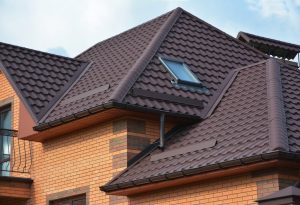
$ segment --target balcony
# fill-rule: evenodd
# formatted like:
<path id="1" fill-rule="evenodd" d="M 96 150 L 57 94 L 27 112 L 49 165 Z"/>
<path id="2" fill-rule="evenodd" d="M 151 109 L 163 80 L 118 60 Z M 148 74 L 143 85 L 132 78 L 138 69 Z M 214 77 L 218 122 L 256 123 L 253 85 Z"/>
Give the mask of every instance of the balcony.
<path id="1" fill-rule="evenodd" d="M 21 139 L 17 137 L 17 131 L 13 130 L 4 129 L 0 129 L 0 204 L 2 204 L 9 201 L 14 204 L 20 204 L 27 200 L 30 196 L 30 189 L 32 182 L 30 178 L 30 173 L 32 158 L 32 143 L 29 141 Z"/>

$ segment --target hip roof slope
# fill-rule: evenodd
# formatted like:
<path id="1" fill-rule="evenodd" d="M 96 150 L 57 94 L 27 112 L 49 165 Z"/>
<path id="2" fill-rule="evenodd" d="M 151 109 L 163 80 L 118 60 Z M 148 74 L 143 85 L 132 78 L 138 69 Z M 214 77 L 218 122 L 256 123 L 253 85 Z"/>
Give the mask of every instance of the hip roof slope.
<path id="1" fill-rule="evenodd" d="M 234 81 L 223 96 L 219 104 L 211 115 L 205 120 L 189 127 L 171 137 L 166 143 L 165 149 L 163 151 L 157 148 L 145 154 L 131 166 L 102 188 L 102 190 L 116 190 L 122 188 L 118 185 L 126 184 L 126 187 L 131 187 L 139 184 L 139 182 L 147 183 L 151 183 L 151 181 L 164 180 L 166 176 L 175 176 L 182 177 L 186 174 L 191 173 L 198 172 L 193 170 L 205 170 L 207 166 L 216 169 L 221 163 L 225 166 L 232 166 L 241 165 L 245 163 L 263 159 L 261 156 L 274 153 L 278 150 L 284 151 L 287 153 L 300 153 L 300 131 L 299 127 L 300 107 L 300 98 L 298 97 L 300 93 L 300 80 L 298 83 L 299 71 L 297 68 L 278 63 L 273 58 L 269 60 L 240 69 L 236 70 L 237 74 Z M 166 157 L 158 160 L 151 160 L 151 157 L 161 153 L 172 151 L 200 143 L 204 143 L 212 139 L 216 140 L 216 145 L 199 150 L 173 156 Z M 278 84 L 274 86 L 274 79 L 281 79 Z M 275 115 L 271 112 L 282 114 L 283 111 L 286 115 L 281 116 Z M 294 80 L 290 81 L 293 74 L 298 74 Z M 294 85 L 293 90 L 289 89 Z M 275 120 L 277 116 L 280 120 Z"/>

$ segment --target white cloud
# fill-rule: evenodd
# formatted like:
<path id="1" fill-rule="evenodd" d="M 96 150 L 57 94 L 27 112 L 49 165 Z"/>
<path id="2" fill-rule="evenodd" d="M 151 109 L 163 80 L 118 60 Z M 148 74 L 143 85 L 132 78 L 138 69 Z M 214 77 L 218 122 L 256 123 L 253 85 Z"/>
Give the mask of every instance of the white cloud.
<path id="1" fill-rule="evenodd" d="M 251 9 L 258 12 L 262 17 L 268 18 L 275 17 L 280 19 L 286 21 L 286 24 L 290 24 L 293 28 L 297 30 L 299 29 L 300 31 L 300 0 L 248 0 L 246 1 L 248 4 L 250 9 Z"/>
<path id="2" fill-rule="evenodd" d="M 71 56 L 75 56 L 93 44 L 103 39 L 107 38 L 128 28 L 131 23 L 133 18 L 132 5 L 132 0 L 84 0 L 86 1 L 78 0 L 29 0 L 25 1 L 15 0 L 0 0 L 0 27 L 1 31 L 0 36 L 0 41 L 6 41 L 10 43 L 29 47 L 46 51 L 50 48 L 63 46 Z"/>

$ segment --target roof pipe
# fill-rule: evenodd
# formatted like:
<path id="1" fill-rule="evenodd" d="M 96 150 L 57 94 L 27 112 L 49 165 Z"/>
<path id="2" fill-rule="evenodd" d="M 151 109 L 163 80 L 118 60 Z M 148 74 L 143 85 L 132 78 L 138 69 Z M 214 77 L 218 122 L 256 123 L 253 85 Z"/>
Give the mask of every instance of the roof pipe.
<path id="1" fill-rule="evenodd" d="M 297 57 L 298 55 L 298 67 L 300 70 L 300 53 L 298 53 Z"/>
<path id="2" fill-rule="evenodd" d="M 160 118 L 160 143 L 159 145 L 160 149 L 164 149 L 165 139 L 165 135 L 164 137 L 165 133 L 165 114 L 163 113 L 161 113 Z"/>

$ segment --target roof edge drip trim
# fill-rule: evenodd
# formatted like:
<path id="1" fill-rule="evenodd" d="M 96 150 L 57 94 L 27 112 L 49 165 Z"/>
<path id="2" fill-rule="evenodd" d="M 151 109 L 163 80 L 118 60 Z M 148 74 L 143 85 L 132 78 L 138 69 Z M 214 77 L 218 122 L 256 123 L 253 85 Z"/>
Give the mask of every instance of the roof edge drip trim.
<path id="1" fill-rule="evenodd" d="M 113 100 L 117 102 L 122 102 L 124 98 L 138 78 L 155 54 L 159 48 L 161 44 L 166 37 L 178 18 L 181 14 L 183 10 L 180 8 L 176 8 L 171 14 L 168 18 L 163 24 L 154 36 L 145 50 L 133 66 L 131 70 L 121 81 L 118 86 L 113 92 L 111 96 L 111 100 Z"/>
<path id="2" fill-rule="evenodd" d="M 282 88 L 280 72 L 280 67 L 278 63 L 277 63 L 275 59 L 268 59 L 266 66 L 267 95 L 268 105 L 268 113 L 269 135 L 269 141 L 271 149 L 274 150 L 289 151 L 288 135 L 287 134 L 286 119 L 283 99 L 282 92 Z"/>
<path id="3" fill-rule="evenodd" d="M 273 151 L 273 152 L 261 154 L 262 155 L 256 155 L 241 159 L 233 160 L 221 163 L 218 163 L 192 169 L 184 170 L 173 173 L 143 179 L 139 179 L 131 181 L 124 182 L 116 184 L 111 184 L 113 180 L 102 186 L 100 186 L 100 190 L 105 192 L 109 194 L 110 192 L 145 185 L 164 181 L 173 180 L 180 178 L 185 177 L 201 174 L 226 168 L 231 168 L 239 166 L 247 165 L 265 161 L 278 160 L 287 160 L 292 161 L 299 162 L 300 157 L 300 153 L 294 153 L 279 151 Z M 122 173 L 126 172 L 127 168 Z M 140 182 L 143 181 L 143 183 Z"/>
<path id="4" fill-rule="evenodd" d="M 157 113 L 161 113 L 163 111 L 156 109 L 151 109 L 139 106 L 132 105 L 111 101 L 106 103 L 105 103 L 95 107 L 83 111 L 79 113 L 72 114 L 62 118 L 60 118 L 56 120 L 48 122 L 41 122 L 36 126 L 32 128 L 36 131 L 42 131 L 71 122 L 72 121 L 86 117 L 88 115 L 98 113 L 108 109 L 114 108 L 125 109 L 134 111 L 147 112 Z M 191 120 L 200 120 L 200 118 L 201 117 L 184 114 L 178 113 L 164 112 L 171 116 L 175 116 L 180 117 L 187 118 Z"/>

